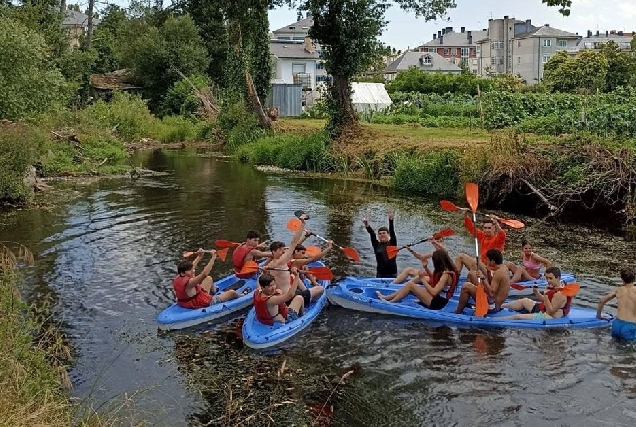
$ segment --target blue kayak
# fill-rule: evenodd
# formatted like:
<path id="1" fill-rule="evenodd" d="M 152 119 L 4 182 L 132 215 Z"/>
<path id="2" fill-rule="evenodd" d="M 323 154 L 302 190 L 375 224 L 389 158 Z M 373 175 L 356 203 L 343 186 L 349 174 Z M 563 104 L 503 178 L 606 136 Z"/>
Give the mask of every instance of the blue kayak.
<path id="1" fill-rule="evenodd" d="M 521 320 L 501 319 L 518 313 L 511 310 L 504 309 L 497 313 L 484 318 L 475 317 L 473 309 L 465 309 L 463 314 L 455 314 L 453 310 L 457 309 L 458 300 L 455 295 L 442 310 L 431 310 L 421 305 L 415 296 L 410 295 L 398 303 L 383 301 L 377 297 L 376 290 L 385 296 L 399 289 L 400 285 L 389 285 L 374 283 L 368 280 L 348 277 L 327 290 L 328 299 L 333 304 L 359 311 L 437 321 L 442 323 L 469 326 L 489 326 L 546 329 L 561 328 L 586 328 L 605 327 L 610 325 L 610 321 L 598 319 L 596 315 L 596 310 L 575 307 L 571 307 L 569 314 L 563 318 L 539 320 Z M 612 318 L 610 314 L 604 313 L 607 317 Z"/>
<path id="2" fill-rule="evenodd" d="M 534 280 L 517 282 L 511 285 L 509 295 L 510 297 L 523 296 L 531 296 L 533 293 L 533 286 L 537 286 L 541 290 L 547 286 L 547 280 L 542 278 Z M 399 286 L 402 284 L 393 284 L 393 278 L 377 278 L 373 277 L 363 278 L 347 277 L 344 279 L 353 279 L 358 280 L 373 286 Z M 573 283 L 577 280 L 573 273 L 563 272 L 562 275 L 561 280 L 566 283 Z M 459 278 L 459 282 L 455 293 L 458 295 L 461 289 L 461 286 L 465 281 L 467 277 L 463 276 Z"/>
<path id="3" fill-rule="evenodd" d="M 243 341 L 248 347 L 256 349 L 263 349 L 275 346 L 287 340 L 309 326 L 312 322 L 320 313 L 327 301 L 326 291 L 316 300 L 311 302 L 309 306 L 305 308 L 305 313 L 297 319 L 284 324 L 276 323 L 272 326 L 265 325 L 257 320 L 254 307 L 250 310 L 244 322 L 242 329 Z M 326 289 L 330 285 L 330 281 L 320 280 L 317 282 Z M 307 265 L 310 266 L 324 266 L 323 262 L 315 262 Z M 305 285 L 309 288 L 311 285 L 305 280 Z"/>
<path id="4" fill-rule="evenodd" d="M 229 288 L 235 289 L 239 294 L 245 292 L 249 287 L 250 292 L 236 299 L 220 303 L 213 304 L 204 308 L 194 309 L 184 308 L 175 303 L 172 304 L 158 315 L 157 320 L 159 324 L 159 329 L 164 330 L 172 330 L 185 328 L 209 321 L 220 319 L 247 308 L 253 304 L 253 291 L 257 288 L 256 274 L 248 279 L 239 279 L 233 274 L 214 282 L 217 288 L 216 296 Z"/>

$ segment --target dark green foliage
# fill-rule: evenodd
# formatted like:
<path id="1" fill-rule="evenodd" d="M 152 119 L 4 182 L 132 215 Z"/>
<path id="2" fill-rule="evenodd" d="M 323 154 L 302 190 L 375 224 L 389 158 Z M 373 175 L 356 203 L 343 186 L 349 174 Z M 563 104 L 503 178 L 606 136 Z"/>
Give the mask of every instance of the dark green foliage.
<path id="1" fill-rule="evenodd" d="M 400 191 L 416 195 L 428 195 L 440 197 L 452 197 L 456 194 L 459 183 L 459 159 L 458 154 L 454 151 L 447 150 L 434 152 L 423 156 L 402 155 L 397 162 L 393 178 L 392 186 Z"/>
<path id="2" fill-rule="evenodd" d="M 411 69 L 398 73 L 396 79 L 386 85 L 388 93 L 401 92 L 416 92 L 424 94 L 436 94 L 443 95 L 447 93 L 460 94 L 477 95 L 479 86 L 482 92 L 490 90 L 494 80 L 484 78 L 471 74 L 464 73 L 456 74 L 432 73 L 412 67 Z"/>

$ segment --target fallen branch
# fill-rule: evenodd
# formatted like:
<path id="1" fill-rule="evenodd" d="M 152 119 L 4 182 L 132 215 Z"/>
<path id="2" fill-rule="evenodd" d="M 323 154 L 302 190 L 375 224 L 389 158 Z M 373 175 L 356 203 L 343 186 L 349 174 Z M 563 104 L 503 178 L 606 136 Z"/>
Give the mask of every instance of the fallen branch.
<path id="1" fill-rule="evenodd" d="M 558 208 L 551 203 L 540 191 L 524 178 L 521 178 L 520 181 L 527 185 L 530 190 L 535 194 L 547 205 L 549 210 L 552 212 L 550 215 L 554 215 L 558 210 Z"/>

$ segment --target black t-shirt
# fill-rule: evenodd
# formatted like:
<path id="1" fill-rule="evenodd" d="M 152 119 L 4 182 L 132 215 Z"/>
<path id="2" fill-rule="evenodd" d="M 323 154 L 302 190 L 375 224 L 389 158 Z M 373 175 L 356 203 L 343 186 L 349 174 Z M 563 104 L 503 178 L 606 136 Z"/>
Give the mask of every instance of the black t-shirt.
<path id="1" fill-rule="evenodd" d="M 389 227 L 390 241 L 384 243 L 377 240 L 376 234 L 372 227 L 367 226 L 366 229 L 370 236 L 376 259 L 377 266 L 376 277 L 381 278 L 394 278 L 398 275 L 396 257 L 391 259 L 389 258 L 386 250 L 387 246 L 397 246 L 397 239 L 395 233 L 393 220 L 389 220 Z"/>

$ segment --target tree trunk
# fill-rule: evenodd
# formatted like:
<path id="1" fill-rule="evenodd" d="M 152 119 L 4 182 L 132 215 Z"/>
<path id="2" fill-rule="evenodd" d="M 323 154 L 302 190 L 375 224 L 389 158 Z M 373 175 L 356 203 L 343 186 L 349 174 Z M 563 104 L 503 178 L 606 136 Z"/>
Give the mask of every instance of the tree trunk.
<path id="1" fill-rule="evenodd" d="M 86 50 L 90 49 L 91 45 L 92 38 L 93 32 L 93 24 L 94 6 L 95 0 L 89 0 L 88 10 L 87 31 L 85 42 L 85 46 Z"/>
<path id="2" fill-rule="evenodd" d="M 338 138 L 345 130 L 354 127 L 358 121 L 351 99 L 351 90 L 349 81 L 349 77 L 341 75 L 335 75 L 329 89 L 330 95 L 330 102 L 333 103 L 333 108 L 331 108 L 331 115 L 329 123 L 329 131 L 334 138 Z"/>
<path id="3" fill-rule="evenodd" d="M 272 125 L 272 121 L 265 113 L 257 93 L 250 73 L 246 70 L 245 74 L 248 93 L 252 106 L 253 111 L 257 115 L 260 127 L 264 129 L 271 129 Z"/>

